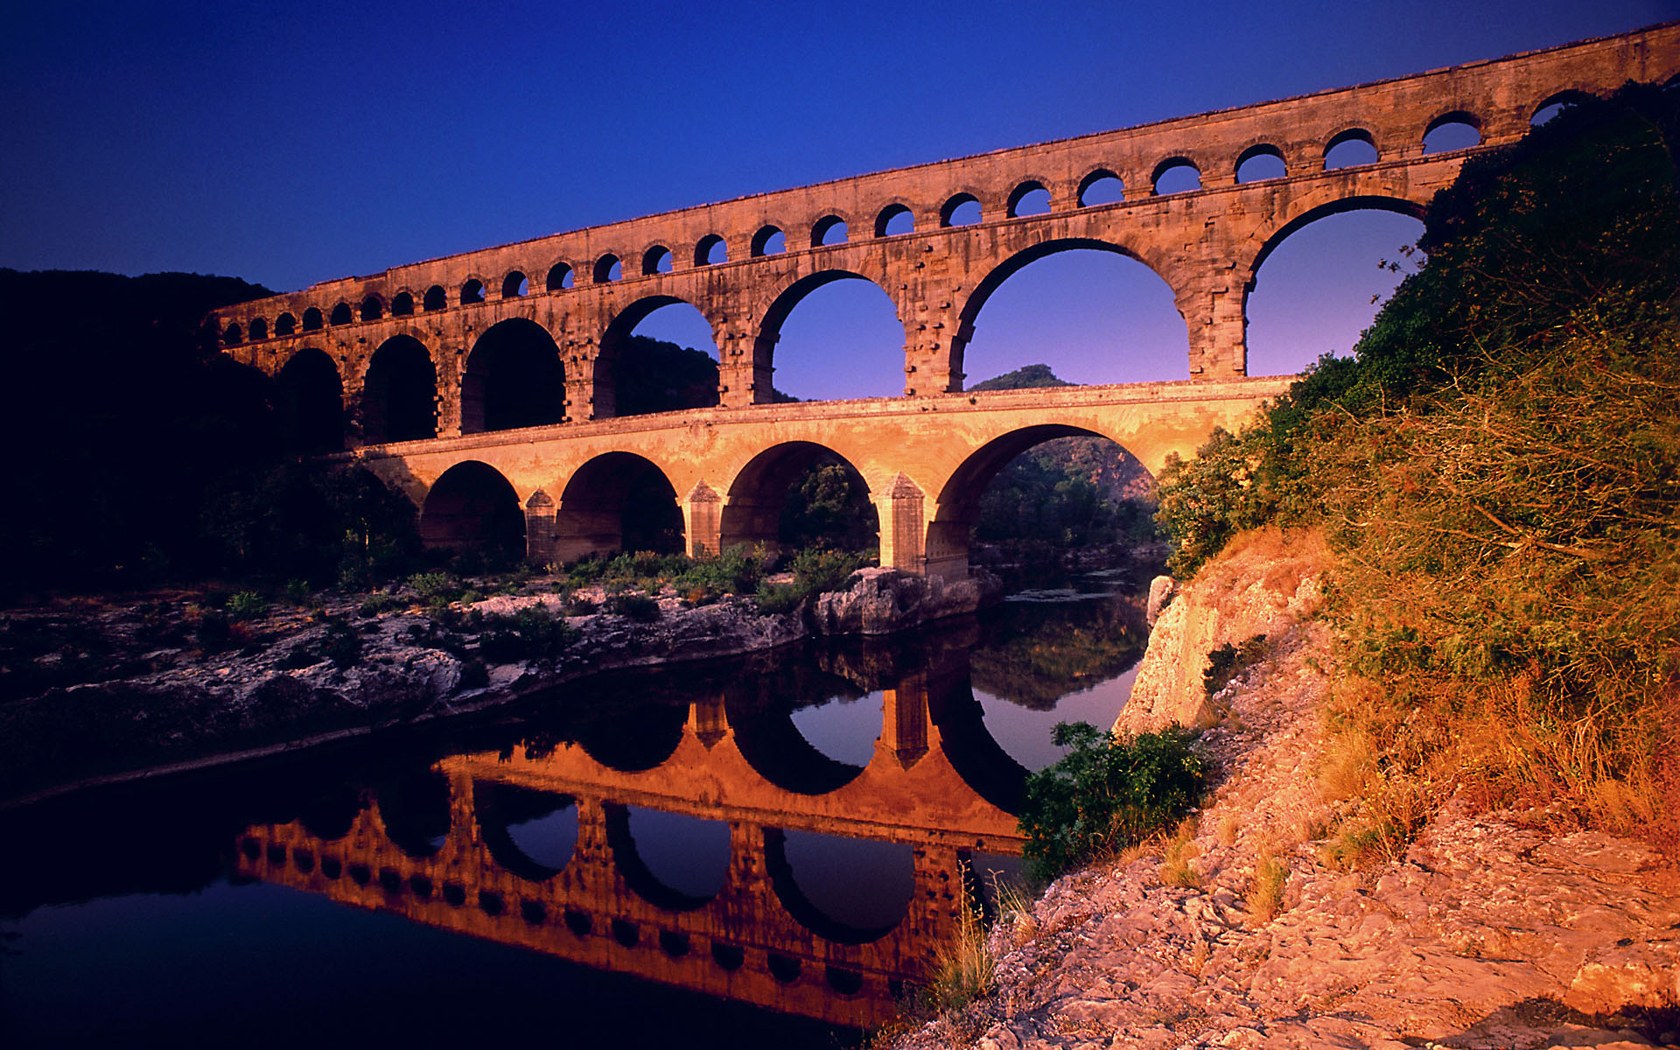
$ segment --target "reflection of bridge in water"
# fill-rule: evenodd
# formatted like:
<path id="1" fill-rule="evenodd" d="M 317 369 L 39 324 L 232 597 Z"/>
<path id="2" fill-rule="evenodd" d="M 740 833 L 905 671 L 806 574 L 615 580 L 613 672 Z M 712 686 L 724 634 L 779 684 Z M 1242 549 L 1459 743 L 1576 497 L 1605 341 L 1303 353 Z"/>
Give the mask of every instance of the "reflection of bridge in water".
<path id="1" fill-rule="evenodd" d="M 626 754 L 585 735 L 557 746 L 454 755 L 432 767 L 447 789 L 447 832 L 429 837 L 396 808 L 404 801 L 365 794 L 355 815 L 333 828 L 302 820 L 247 829 L 238 856 L 240 873 L 439 927 L 541 951 L 580 963 L 842 1025 L 865 1026 L 885 1019 L 904 981 L 922 977 L 930 947 L 950 935 L 974 852 L 1018 854 L 1021 842 L 1012 812 L 1025 773 L 986 732 L 963 662 L 946 659 L 943 670 L 910 672 L 881 693 L 881 729 L 868 762 L 859 767 L 830 758 L 801 736 L 788 710 L 755 704 L 751 682 L 667 711 L 663 725 L 637 725 L 660 753 Z M 907 856 L 909 896 L 901 918 L 889 927 L 862 928 L 831 916 L 803 890 L 787 837 L 800 832 L 899 845 Z M 641 857 L 629 828 L 632 807 L 724 822 L 729 857 L 720 890 L 707 899 L 664 885 Z M 571 856 L 556 868 L 524 854 L 508 830 L 546 796 L 548 811 L 576 803 L 577 833 Z"/>

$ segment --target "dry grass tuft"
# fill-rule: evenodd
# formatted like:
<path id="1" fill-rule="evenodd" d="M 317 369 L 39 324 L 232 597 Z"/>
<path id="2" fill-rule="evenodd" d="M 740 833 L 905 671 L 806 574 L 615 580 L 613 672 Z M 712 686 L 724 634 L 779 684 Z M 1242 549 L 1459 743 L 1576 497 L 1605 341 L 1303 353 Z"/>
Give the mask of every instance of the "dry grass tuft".
<path id="1" fill-rule="evenodd" d="M 929 996 L 934 1006 L 941 1011 L 957 1010 L 990 991 L 994 983 L 995 963 L 987 943 L 987 933 L 980 908 L 965 892 L 960 901 L 956 926 L 952 938 L 936 949 L 934 971 L 929 987 Z"/>
<path id="2" fill-rule="evenodd" d="M 1194 861 L 1200 854 L 1194 839 L 1196 820 L 1192 818 L 1181 823 L 1173 835 L 1165 843 L 1160 874 L 1162 884 L 1189 889 L 1201 889 L 1203 875 L 1195 868 Z"/>
<path id="3" fill-rule="evenodd" d="M 1274 856 L 1270 849 L 1262 849 L 1257 856 L 1256 866 L 1246 903 L 1250 918 L 1257 924 L 1269 923 L 1281 911 L 1288 875 L 1288 868 Z"/>

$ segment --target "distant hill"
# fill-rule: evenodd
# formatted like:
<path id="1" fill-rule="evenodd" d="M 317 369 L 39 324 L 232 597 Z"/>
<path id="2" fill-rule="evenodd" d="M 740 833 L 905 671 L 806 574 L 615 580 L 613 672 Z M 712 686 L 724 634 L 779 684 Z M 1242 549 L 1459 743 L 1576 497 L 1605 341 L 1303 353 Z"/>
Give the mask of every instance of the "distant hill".
<path id="1" fill-rule="evenodd" d="M 0 516 L 0 575 L 6 583 L 68 584 L 99 579 L 146 559 L 189 557 L 198 545 L 198 514 L 209 485 L 228 469 L 271 451 L 265 390 L 259 378 L 219 354 L 216 334 L 202 323 L 211 309 L 272 294 L 267 288 L 235 278 L 170 272 L 136 277 L 89 271 L 23 272 L 0 268 L 0 348 L 7 374 L 8 403 L 0 421 L 9 452 L 5 490 L 6 514 Z"/>
<path id="2" fill-rule="evenodd" d="M 969 392 L 984 391 L 1009 390 L 1070 386 L 1075 385 L 1056 376 L 1047 364 L 1031 364 L 996 377 L 968 386 Z"/>

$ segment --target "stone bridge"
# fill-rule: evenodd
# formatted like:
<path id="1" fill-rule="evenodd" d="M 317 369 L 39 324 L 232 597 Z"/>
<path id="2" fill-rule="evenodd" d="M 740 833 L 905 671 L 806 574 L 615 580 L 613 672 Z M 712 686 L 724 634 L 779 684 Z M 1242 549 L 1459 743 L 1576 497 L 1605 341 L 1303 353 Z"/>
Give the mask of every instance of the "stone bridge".
<path id="1" fill-rule="evenodd" d="M 911 672 L 881 694 L 882 727 L 872 757 L 862 768 L 835 763 L 799 738 L 784 706 L 767 713 L 723 695 L 670 710 L 681 730 L 652 762 L 616 760 L 586 739 L 535 752 L 466 754 L 442 760 L 432 771 L 447 783 L 447 831 L 439 836 L 397 830 L 417 823 L 377 797 L 367 797 L 341 828 L 321 828 L 302 820 L 246 829 L 237 856 L 240 873 L 452 930 L 533 949 L 585 964 L 840 1024 L 869 1026 L 891 1017 L 904 982 L 923 978 L 930 949 L 950 936 L 974 853 L 1017 854 L 1021 843 L 1013 815 L 981 795 L 969 781 L 1001 773 L 1006 781 L 1025 773 L 988 740 L 962 667 L 946 673 Z M 789 840 L 803 832 L 890 844 L 879 884 L 901 917 L 867 928 L 830 916 L 804 889 Z M 705 898 L 665 885 L 642 859 L 633 830 L 638 810 L 680 814 L 708 822 L 727 843 L 727 861 L 716 893 Z M 535 860 L 516 843 L 510 827 L 535 815 L 576 806 L 576 836 L 566 859 Z M 641 736 L 665 737 L 657 725 Z"/>
<path id="2" fill-rule="evenodd" d="M 1246 378 L 1245 303 L 1262 261 L 1290 234 L 1325 215 L 1362 208 L 1418 214 L 1472 154 L 1519 140 L 1546 107 L 1634 82 L 1671 83 L 1680 72 L 1680 23 L 1353 87 L 693 207 L 404 266 L 227 308 L 212 316 L 230 355 L 280 379 L 281 401 L 319 449 L 348 446 L 422 505 L 423 528 L 434 543 L 523 542 L 532 561 L 560 560 L 626 543 L 623 508 L 656 494 L 693 553 L 764 534 L 792 469 L 824 454 L 855 466 L 881 515 L 882 563 L 915 572 L 960 573 L 974 501 L 1006 451 L 1075 431 L 1113 437 L 1155 470 L 1168 452 L 1190 452 L 1216 424 L 1229 426 L 1285 384 Z M 1114 251 L 1144 262 L 1170 286 L 1189 333 L 1188 382 L 1047 392 L 963 394 L 963 354 L 986 298 L 1027 263 L 1077 247 Z M 772 405 L 775 348 L 784 319 L 812 289 L 844 279 L 873 281 L 892 300 L 904 333 L 904 399 Z M 621 377 L 638 368 L 627 337 L 652 310 L 683 301 L 709 322 L 719 354 L 715 407 L 630 418 L 619 415 Z M 1475 145 L 1435 152 L 1425 141 L 1449 125 Z"/>

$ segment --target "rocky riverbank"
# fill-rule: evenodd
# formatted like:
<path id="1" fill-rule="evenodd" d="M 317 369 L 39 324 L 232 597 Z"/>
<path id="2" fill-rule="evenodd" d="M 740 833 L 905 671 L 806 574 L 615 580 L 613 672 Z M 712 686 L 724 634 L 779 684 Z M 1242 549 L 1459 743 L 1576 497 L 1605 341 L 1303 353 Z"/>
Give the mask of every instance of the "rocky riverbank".
<path id="1" fill-rule="evenodd" d="M 989 935 L 997 965 L 994 991 L 896 1041 L 901 1050 L 965 1046 L 995 1048 L 1149 1047 L 1627 1047 L 1680 1042 L 1680 874 L 1645 844 L 1576 826 L 1545 812 L 1479 811 L 1463 799 L 1432 816 L 1400 858 L 1348 871 L 1327 854 L 1325 837 L 1342 804 L 1325 785 L 1335 761 L 1324 711 L 1337 677 L 1328 627 L 1316 617 L 1326 556 L 1314 537 L 1271 533 L 1235 546 L 1162 610 L 1120 728 L 1136 731 L 1172 721 L 1208 726 L 1201 741 L 1219 784 L 1201 813 L 1169 846 L 1134 851 L 1057 881 L 1032 907 L 1003 917 Z M 1201 677 L 1210 651 L 1227 644 L 1250 657 L 1228 684 L 1209 698 Z"/>
<path id="2" fill-rule="evenodd" d="M 781 647 L 813 633 L 880 635 L 974 610 L 1000 596 L 997 581 L 983 572 L 953 585 L 880 569 L 864 569 L 840 592 L 826 593 L 792 612 L 766 613 L 752 598 L 731 596 L 699 606 L 672 593 L 624 598 L 597 588 L 499 595 L 468 602 L 430 603 L 409 588 L 379 599 L 325 596 L 248 615 L 233 623 L 199 606 L 200 596 L 174 594 L 121 603 L 81 600 L 0 615 L 0 805 L 58 792 L 84 784 L 260 755 L 490 709 L 542 690 L 611 670 L 736 656 Z"/>

